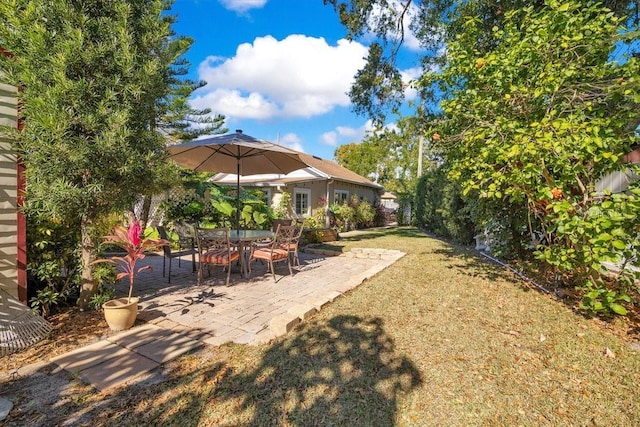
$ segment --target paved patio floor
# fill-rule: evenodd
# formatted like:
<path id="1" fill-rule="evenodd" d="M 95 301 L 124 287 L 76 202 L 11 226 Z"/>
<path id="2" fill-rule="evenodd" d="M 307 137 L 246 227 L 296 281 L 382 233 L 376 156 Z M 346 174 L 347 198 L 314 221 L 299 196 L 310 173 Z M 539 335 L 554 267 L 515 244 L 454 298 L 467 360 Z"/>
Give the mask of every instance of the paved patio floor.
<path id="1" fill-rule="evenodd" d="M 276 281 L 267 270 L 267 266 L 257 262 L 252 263 L 252 278 L 245 279 L 232 270 L 230 286 L 225 286 L 226 275 L 220 267 L 213 268 L 210 276 L 205 272 L 203 284 L 198 285 L 190 258 L 182 259 L 178 268 L 178 259 L 173 260 L 171 284 L 162 275 L 163 256 L 147 256 L 139 265 L 150 264 L 154 270 L 143 272 L 137 277 L 134 295 L 140 297 L 138 318 L 146 323 L 51 360 L 61 368 L 68 371 L 100 390 L 131 382 L 137 377 L 180 355 L 204 345 L 219 345 L 230 341 L 243 344 L 264 343 L 284 334 L 341 295 L 357 286 L 404 256 L 400 251 L 377 249 L 357 249 L 339 256 L 305 253 L 300 254 L 301 265 L 295 268 L 291 276 L 285 263 L 276 264 Z M 126 295 L 127 289 L 123 286 L 116 289 L 119 296 Z"/>

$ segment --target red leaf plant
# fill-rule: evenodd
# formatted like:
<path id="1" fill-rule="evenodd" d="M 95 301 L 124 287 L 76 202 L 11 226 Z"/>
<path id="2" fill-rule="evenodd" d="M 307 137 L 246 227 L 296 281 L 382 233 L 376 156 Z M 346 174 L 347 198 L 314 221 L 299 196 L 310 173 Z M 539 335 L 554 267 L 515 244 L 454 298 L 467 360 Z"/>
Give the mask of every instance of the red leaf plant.
<path id="1" fill-rule="evenodd" d="M 118 246 L 125 251 L 128 255 L 95 260 L 92 264 L 104 262 L 109 262 L 120 266 L 122 271 L 116 276 L 117 280 L 129 276 L 129 287 L 128 302 L 130 302 L 136 274 L 142 271 L 153 269 L 149 265 L 139 268 L 136 272 L 135 267 L 137 261 L 145 257 L 145 251 L 152 251 L 157 250 L 163 246 L 170 244 L 170 242 L 164 239 L 154 239 L 143 236 L 139 222 L 135 221 L 126 228 L 122 226 L 118 226 L 114 227 L 112 235 L 103 236 L 104 242 Z"/>

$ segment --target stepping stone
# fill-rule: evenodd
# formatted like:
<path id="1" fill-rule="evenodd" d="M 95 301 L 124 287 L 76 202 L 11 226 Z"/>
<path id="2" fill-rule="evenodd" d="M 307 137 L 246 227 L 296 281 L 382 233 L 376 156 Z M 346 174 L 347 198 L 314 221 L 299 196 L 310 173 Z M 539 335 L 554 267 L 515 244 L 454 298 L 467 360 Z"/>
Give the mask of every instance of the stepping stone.
<path id="1" fill-rule="evenodd" d="M 153 361 L 137 353 L 129 351 L 125 356 L 115 359 L 108 360 L 101 364 L 95 365 L 83 370 L 78 373 L 78 378 L 94 387 L 100 391 L 104 391 L 111 388 L 119 385 L 131 383 L 137 377 L 158 367 L 159 363 Z"/>
<path id="2" fill-rule="evenodd" d="M 13 403 L 10 401 L 4 398 L 0 397 L 0 421 L 4 420 L 6 418 L 13 407 Z"/>

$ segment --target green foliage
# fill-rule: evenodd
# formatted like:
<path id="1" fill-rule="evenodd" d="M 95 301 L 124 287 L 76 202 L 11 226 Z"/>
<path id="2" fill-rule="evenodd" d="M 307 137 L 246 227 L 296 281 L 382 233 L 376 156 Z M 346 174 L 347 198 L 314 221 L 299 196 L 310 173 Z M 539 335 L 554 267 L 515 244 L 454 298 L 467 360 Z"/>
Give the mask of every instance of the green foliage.
<path id="1" fill-rule="evenodd" d="M 506 13 L 502 26 L 493 28 L 495 45 L 486 50 L 476 46 L 485 25 L 479 17 L 465 17 L 464 29 L 448 47 L 448 63 L 441 73 L 426 75 L 423 85 L 437 88 L 445 97 L 441 105 L 444 115 L 437 130 L 443 137 L 442 145 L 451 168 L 449 176 L 461 183 L 465 196 L 478 198 L 478 210 L 484 212 L 485 224 L 498 224 L 504 233 L 512 233 L 514 242 L 528 234 L 540 236 L 537 255 L 559 270 L 568 272 L 581 283 L 590 283 L 599 288 L 606 283 L 602 262 L 607 261 L 624 264 L 637 255 L 639 249 L 637 216 L 640 212 L 639 193 L 635 183 L 627 194 L 612 195 L 595 193 L 596 184 L 604 175 L 629 167 L 621 160 L 637 141 L 636 129 L 640 120 L 640 61 L 636 56 L 611 59 L 614 47 L 625 39 L 637 38 L 638 32 L 622 28 L 620 19 L 596 3 L 582 4 L 550 0 L 541 8 L 530 7 Z M 517 222 L 506 223 L 505 207 L 512 207 Z"/>
<path id="2" fill-rule="evenodd" d="M 391 129 L 381 129 L 366 134 L 362 142 L 342 145 L 335 150 L 334 155 L 337 162 L 348 169 L 366 177 L 375 177 L 375 181 L 381 185 L 388 191 L 395 193 L 412 193 L 415 189 L 418 170 L 419 146 L 423 132 L 421 125 L 423 118 L 418 119 L 399 119 L 397 128 Z M 435 162 L 438 157 L 427 139 L 422 137 L 423 147 L 423 160 L 425 168 Z"/>
<path id="3" fill-rule="evenodd" d="M 337 204 L 337 203 L 331 205 L 330 209 L 335 216 L 340 231 L 348 231 L 357 228 L 373 227 L 376 214 L 376 209 L 368 202 L 364 200 L 360 200 L 357 195 L 353 195 L 348 203 Z"/>
<path id="4" fill-rule="evenodd" d="M 443 237 L 450 238 L 460 243 L 467 244 L 472 241 L 477 228 L 473 220 L 472 207 L 462 196 L 461 190 L 458 184 L 447 179 L 447 173 L 444 167 L 429 169 L 419 180 L 416 191 L 415 210 L 415 221 L 420 227 Z"/>
<path id="5" fill-rule="evenodd" d="M 389 147 L 385 140 L 371 135 L 369 135 L 360 143 L 356 143 L 344 144 L 335 149 L 334 156 L 336 162 L 348 169 L 364 177 L 376 175 L 385 175 L 380 170 L 382 163 L 389 154 Z M 383 185 L 384 181 L 379 181 Z"/>
<path id="6" fill-rule="evenodd" d="M 240 195 L 240 221 L 242 227 L 250 229 L 263 229 L 268 228 L 274 218 L 273 210 L 264 202 L 264 193 L 260 191 L 251 191 L 243 190 Z M 216 194 L 212 194 L 211 200 L 211 204 L 218 215 L 218 222 L 222 225 L 235 228 L 237 201 L 235 196 L 228 195 L 224 189 L 220 189 Z"/>
<path id="7" fill-rule="evenodd" d="M 226 195 L 225 191 L 214 184 L 205 181 L 210 176 L 207 175 L 203 176 L 193 176 L 183 177 L 183 181 L 181 186 L 177 186 L 172 189 L 168 198 L 161 203 L 161 208 L 164 212 L 165 218 L 170 222 L 181 221 L 193 223 L 210 222 L 217 223 L 219 219 L 218 214 L 211 203 L 212 195 Z"/>
<path id="8" fill-rule="evenodd" d="M 623 316 L 627 315 L 628 311 L 622 303 L 632 303 L 631 298 L 625 292 L 620 293 L 613 290 L 609 290 L 605 285 L 597 285 L 588 280 L 583 289 L 585 293 L 583 296 L 581 304 L 579 308 L 593 314 L 599 314 L 607 316 L 614 314 Z"/>
<path id="9" fill-rule="evenodd" d="M 293 213 L 292 200 L 291 194 L 286 191 L 282 191 L 280 199 L 274 211 L 274 217 L 280 219 L 286 218 L 290 218 Z"/>
<path id="10" fill-rule="evenodd" d="M 115 265 L 110 263 L 98 263 L 94 269 L 94 277 L 98 285 L 98 289 L 94 295 L 90 298 L 89 307 L 94 310 L 100 310 L 105 302 L 115 298 L 115 287 L 117 280 L 117 269 Z M 149 236 L 155 238 L 158 236 Z"/>
<path id="11" fill-rule="evenodd" d="M 324 207 L 314 211 L 312 217 L 304 218 L 303 222 L 305 228 L 316 229 L 325 228 L 325 209 Z"/>
<path id="12" fill-rule="evenodd" d="M 29 286 L 35 289 L 48 288 L 55 292 L 69 294 L 76 293 L 78 286 L 81 266 L 78 248 L 80 239 L 80 234 L 77 225 L 53 221 L 27 214 L 27 269 L 29 276 Z"/>
<path id="13" fill-rule="evenodd" d="M 81 5 L 62 1 L 33 1 L 14 0 L 1 3 L 0 16 L 5 25 L 0 26 L 0 38 L 5 48 L 15 54 L 15 60 L 2 59 L 2 67 L 9 81 L 22 87 L 20 94 L 23 115 L 27 124 L 20 138 L 19 147 L 27 168 L 27 202 L 30 209 L 55 218 L 98 217 L 119 208 L 125 208 L 134 200 L 140 187 L 154 184 L 154 175 L 150 163 L 163 163 L 164 147 L 161 141 L 140 122 L 140 115 L 147 117 L 139 108 L 149 83 L 160 70 L 155 59 L 141 50 L 140 40 L 135 37 L 136 31 L 142 31 L 147 38 L 162 39 L 167 35 L 151 25 L 152 21 L 142 21 L 162 12 L 161 1 L 151 2 L 146 10 L 136 10 L 122 2 L 85 2 Z"/>
<path id="14" fill-rule="evenodd" d="M 636 218 L 640 210 L 640 187 L 634 187 L 626 194 L 608 194 L 595 198 L 587 206 L 567 200 L 560 204 L 555 204 L 549 213 L 550 228 L 548 232 L 555 240 L 541 247 L 538 253 L 540 258 L 559 269 L 569 271 L 584 281 L 592 281 L 598 286 L 602 286 L 608 280 L 603 263 L 611 263 L 622 266 L 623 273 L 618 277 L 617 282 L 633 281 L 634 274 L 624 271 L 625 267 L 630 261 L 635 260 L 640 249 L 640 226 Z M 640 274 L 635 273 L 635 279 L 640 278 Z"/>
<path id="15" fill-rule="evenodd" d="M 164 138 L 157 131 L 161 100 L 169 96 L 175 74 L 171 66 L 190 44 L 173 35 L 170 27 L 174 19 L 163 12 L 172 2 L 156 0 L 142 2 L 41 0 L 9 0 L 0 2 L 0 39 L 4 48 L 14 54 L 14 58 L 0 57 L 4 80 L 22 88 L 19 93 L 25 127 L 16 146 L 25 163 L 27 183 L 26 209 L 36 215 L 80 228 L 83 271 L 79 303 L 84 309 L 97 286 L 93 280 L 91 262 L 97 257 L 98 235 L 95 228 L 100 218 L 113 212 L 128 209 L 142 193 L 157 188 L 159 182 L 165 182 L 167 171 Z"/>
<path id="16" fill-rule="evenodd" d="M 539 238 L 533 230 L 539 230 L 539 224 L 529 216 L 526 204 L 507 200 L 486 199 L 480 198 L 469 206 L 472 212 L 477 231 L 483 231 L 487 234 L 492 253 L 504 259 L 516 259 L 525 260 L 533 257 L 531 248 Z M 466 200 L 472 200 L 468 196 Z"/>
<path id="17" fill-rule="evenodd" d="M 52 287 L 47 286 L 43 289 L 37 291 L 37 296 L 30 298 L 30 304 L 34 312 L 41 315 L 46 318 L 51 314 L 54 307 L 64 300 L 64 294 L 56 290 Z"/>
<path id="18" fill-rule="evenodd" d="M 339 231 L 348 231 L 355 227 L 356 209 L 350 205 L 346 203 L 340 204 L 332 204 L 330 208 L 335 216 L 338 226 Z"/>
<path id="19" fill-rule="evenodd" d="M 96 310 L 96 311 L 101 309 L 103 304 L 115 298 L 115 291 L 114 287 L 105 286 L 101 286 L 95 294 L 91 297 L 89 305 L 91 309 Z"/>
<path id="20" fill-rule="evenodd" d="M 372 227 L 374 218 L 376 213 L 375 208 L 373 208 L 371 204 L 365 201 L 361 201 L 355 206 L 357 223 L 359 228 L 365 228 Z"/>
<path id="21" fill-rule="evenodd" d="M 468 34 L 465 24 L 468 16 L 478 17 L 477 28 L 469 45 L 471 52 L 476 51 L 483 55 L 494 48 L 500 41 L 492 28 L 501 28 L 508 12 L 530 6 L 538 10 L 545 7 L 545 0 L 514 0 L 508 1 L 482 0 L 466 1 L 444 0 L 414 1 L 362 0 L 322 0 L 327 4 L 334 7 L 347 31 L 347 38 L 356 39 L 364 35 L 374 36 L 375 42 L 371 42 L 366 64 L 358 72 L 349 94 L 355 110 L 381 123 L 390 112 L 395 113 L 401 104 L 404 88 L 396 65 L 397 55 L 402 43 L 409 39 L 405 33 L 409 27 L 421 47 L 421 56 L 416 61 L 426 71 L 441 68 L 448 60 L 448 43 Z M 636 0 L 605 0 L 600 3 L 612 10 L 614 15 L 619 17 L 632 14 L 629 21 L 637 25 L 640 9 Z M 438 111 L 437 102 L 441 94 L 434 87 L 419 87 L 422 100 L 434 100 L 432 107 Z"/>

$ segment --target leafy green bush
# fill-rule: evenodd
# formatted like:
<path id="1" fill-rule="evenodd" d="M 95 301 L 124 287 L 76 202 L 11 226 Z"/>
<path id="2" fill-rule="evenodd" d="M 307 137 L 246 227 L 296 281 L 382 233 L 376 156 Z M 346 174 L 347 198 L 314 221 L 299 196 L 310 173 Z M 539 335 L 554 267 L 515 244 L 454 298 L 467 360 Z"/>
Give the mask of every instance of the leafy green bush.
<path id="1" fill-rule="evenodd" d="M 117 281 L 116 277 L 118 273 L 118 270 L 115 264 L 109 263 L 99 263 L 94 266 L 93 276 L 97 284 L 97 291 L 92 296 L 89 301 L 89 308 L 96 310 L 100 310 L 103 304 L 115 297 L 115 286 Z M 156 230 L 147 229 L 144 234 L 149 236 L 152 232 L 157 234 Z"/>
<path id="2" fill-rule="evenodd" d="M 637 31 L 624 28 L 626 20 L 618 17 L 600 3 L 549 0 L 539 7 L 530 6 L 505 13 L 502 23 L 492 29 L 496 44 L 482 51 L 478 49 L 478 39 L 486 31 L 485 22 L 478 16 L 465 19 L 459 36 L 447 46 L 447 63 L 439 70 L 425 75 L 420 85 L 441 91 L 443 96 L 437 133 L 450 171 L 448 176 L 460 183 L 464 196 L 478 200 L 476 211 L 486 224 L 494 226 L 497 233 L 508 238 L 516 256 L 522 257 L 526 237 L 539 234 L 537 256 L 573 283 L 581 284 L 586 293 L 583 305 L 597 311 L 621 312 L 615 304 L 626 295 L 618 278 L 609 281 L 603 262 L 624 265 L 639 255 L 640 242 L 637 216 L 640 211 L 640 194 L 637 183 L 622 195 L 598 194 L 595 190 L 603 177 L 626 168 L 638 170 L 638 166 L 624 165 L 624 157 L 637 143 L 640 59 L 630 47 L 623 56 L 611 53 L 637 39 Z"/>
<path id="3" fill-rule="evenodd" d="M 290 193 L 286 191 L 282 191 L 281 195 L 277 205 L 274 210 L 274 218 L 281 219 L 285 218 L 289 218 L 293 216 L 292 198 Z"/>
<path id="4" fill-rule="evenodd" d="M 269 227 L 274 217 L 274 211 L 264 202 L 264 194 L 260 191 L 255 190 L 251 191 L 243 191 L 240 196 L 240 207 L 241 205 L 240 217 L 241 225 L 246 228 L 255 229 L 264 229 Z M 220 191 L 215 194 L 212 194 L 211 203 L 218 216 L 218 225 L 233 227 L 236 221 L 237 202 L 236 198 L 227 194 L 223 191 Z"/>
<path id="5" fill-rule="evenodd" d="M 380 205 L 378 205 L 375 209 L 375 213 L 373 221 L 373 225 L 374 227 L 378 227 L 385 226 L 386 224 L 386 215 L 384 206 Z"/>
<path id="6" fill-rule="evenodd" d="M 80 235 L 79 224 L 71 224 L 52 221 L 46 218 L 39 217 L 36 212 L 26 210 L 27 224 L 27 268 L 29 279 L 28 287 L 30 300 L 42 312 L 48 315 L 55 304 L 60 303 L 62 297 L 68 297 L 76 293 L 79 287 L 81 266 L 79 250 Z"/>
<path id="7" fill-rule="evenodd" d="M 170 195 L 161 205 L 167 221 L 184 221 L 193 223 L 208 222 L 217 221 L 217 214 L 210 202 L 213 193 L 219 191 L 215 185 L 208 183 L 185 183 L 182 187 L 175 188 L 171 191 Z"/>
<path id="8" fill-rule="evenodd" d="M 351 206 L 345 203 L 340 204 L 335 204 L 331 205 L 331 210 L 335 216 L 339 231 L 348 231 L 354 227 L 355 227 L 356 210 Z"/>
<path id="9" fill-rule="evenodd" d="M 585 293 L 579 308 L 593 314 L 602 314 L 606 316 L 613 314 L 622 315 L 627 315 L 627 310 L 621 302 L 631 303 L 632 299 L 624 292 L 620 292 L 608 289 L 604 284 L 598 285 L 588 280 L 582 289 Z"/>
<path id="10" fill-rule="evenodd" d="M 112 286 L 101 286 L 98 290 L 90 299 L 90 307 L 94 310 L 100 310 L 103 304 L 115 298 L 115 288 Z"/>
<path id="11" fill-rule="evenodd" d="M 374 224 L 374 220 L 376 217 L 376 210 L 367 200 L 361 200 L 357 195 L 353 195 L 347 204 L 346 202 L 341 204 L 335 203 L 330 207 L 331 212 L 335 215 L 336 221 L 338 225 L 339 231 L 348 231 L 352 229 L 372 227 Z"/>
<path id="12" fill-rule="evenodd" d="M 460 243 L 467 244 L 473 240 L 477 228 L 474 219 L 473 205 L 469 204 L 462 196 L 460 187 L 454 182 L 447 180 L 447 172 L 444 166 L 427 171 L 419 180 L 416 188 L 415 213 L 415 220 L 418 226 L 443 237 L 448 238 Z"/>
<path id="13" fill-rule="evenodd" d="M 325 228 L 325 215 L 324 208 L 319 208 L 314 211 L 312 216 L 303 219 L 305 229 L 306 228 L 314 229 Z"/>
<path id="14" fill-rule="evenodd" d="M 356 223 L 358 228 L 367 228 L 372 227 L 376 213 L 375 209 L 373 207 L 369 202 L 365 201 L 359 201 L 355 207 L 356 213 Z"/>

